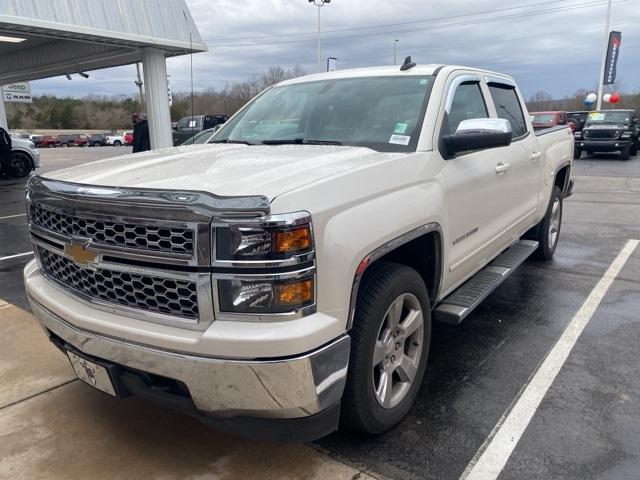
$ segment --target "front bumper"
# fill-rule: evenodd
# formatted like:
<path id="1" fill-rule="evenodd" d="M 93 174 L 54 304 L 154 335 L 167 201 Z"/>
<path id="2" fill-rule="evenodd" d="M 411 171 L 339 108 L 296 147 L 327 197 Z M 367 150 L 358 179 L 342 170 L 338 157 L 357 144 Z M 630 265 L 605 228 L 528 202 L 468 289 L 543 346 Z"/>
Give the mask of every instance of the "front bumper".
<path id="1" fill-rule="evenodd" d="M 325 435 L 336 429 L 339 412 L 339 402 L 345 386 L 351 337 L 345 335 L 314 351 L 300 356 L 262 360 L 233 360 L 190 355 L 127 342 L 78 329 L 30 297 L 31 308 L 51 338 L 92 358 L 109 362 L 132 371 L 144 372 L 180 382 L 188 389 L 188 403 L 192 404 L 194 412 L 208 419 L 221 428 L 247 434 L 253 434 L 244 430 L 254 423 L 258 432 L 267 425 L 275 434 L 266 433 L 267 438 L 297 439 L 289 434 L 297 428 L 290 425 L 306 420 L 314 425 L 303 439 Z M 278 424 L 287 428 L 287 434 L 278 433 Z"/>
<path id="2" fill-rule="evenodd" d="M 575 141 L 575 147 L 584 150 L 598 152 L 610 152 L 623 150 L 632 143 L 632 139 L 621 139 L 599 140 L 584 139 Z"/>

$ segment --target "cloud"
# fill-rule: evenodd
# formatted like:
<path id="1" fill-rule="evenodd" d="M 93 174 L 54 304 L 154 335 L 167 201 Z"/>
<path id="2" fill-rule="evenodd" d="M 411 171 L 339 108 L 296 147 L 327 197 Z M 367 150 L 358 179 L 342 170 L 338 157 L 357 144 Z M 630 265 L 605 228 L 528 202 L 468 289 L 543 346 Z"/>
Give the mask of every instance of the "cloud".
<path id="1" fill-rule="evenodd" d="M 323 57 L 338 57 L 339 68 L 352 68 L 393 63 L 393 40 L 398 39 L 398 59 L 410 54 L 419 63 L 461 64 L 493 69 L 513 75 L 518 80 L 526 97 L 543 88 L 557 98 L 573 93 L 576 89 L 596 85 L 601 58 L 606 0 L 521 0 L 510 2 L 491 0 L 463 0 L 399 0 L 374 2 L 370 0 L 334 0 L 321 9 L 323 36 Z M 193 55 L 194 86 L 197 90 L 220 88 L 231 82 L 244 80 L 277 64 L 287 69 L 299 63 L 309 73 L 317 71 L 316 46 L 317 11 L 314 6 L 303 0 L 186 0 L 201 34 L 209 47 L 209 52 Z M 34 91 L 79 96 L 89 93 L 135 95 L 134 67 L 121 67 L 93 72 L 90 79 L 53 79 L 34 82 Z M 628 90 L 640 90 L 640 64 L 635 60 L 640 52 L 640 2 L 633 0 L 613 0 L 612 28 L 624 32 L 618 71 Z M 168 59 L 171 86 L 174 91 L 187 91 L 190 87 L 190 56 Z"/>

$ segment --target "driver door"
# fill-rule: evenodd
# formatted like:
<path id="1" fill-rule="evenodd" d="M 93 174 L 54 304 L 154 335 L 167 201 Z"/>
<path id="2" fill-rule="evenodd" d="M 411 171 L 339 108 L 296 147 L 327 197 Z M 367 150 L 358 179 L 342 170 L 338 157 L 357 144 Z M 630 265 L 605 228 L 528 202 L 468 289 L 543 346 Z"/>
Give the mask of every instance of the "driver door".
<path id="1" fill-rule="evenodd" d="M 509 147 L 498 147 L 476 151 L 464 152 L 451 159 L 444 160 L 443 177 L 446 191 L 448 224 L 446 267 L 449 271 L 447 284 L 443 285 L 443 291 L 447 291 L 460 283 L 488 262 L 506 243 L 506 231 L 511 221 L 505 211 L 505 203 L 509 202 L 511 178 L 501 172 L 499 158 L 504 158 L 504 152 L 496 153 Z M 469 75 L 464 75 L 453 80 L 450 85 L 444 117 L 442 121 L 440 135 L 454 133 L 462 120 L 496 117 L 495 111 L 486 84 L 479 78 Z"/>

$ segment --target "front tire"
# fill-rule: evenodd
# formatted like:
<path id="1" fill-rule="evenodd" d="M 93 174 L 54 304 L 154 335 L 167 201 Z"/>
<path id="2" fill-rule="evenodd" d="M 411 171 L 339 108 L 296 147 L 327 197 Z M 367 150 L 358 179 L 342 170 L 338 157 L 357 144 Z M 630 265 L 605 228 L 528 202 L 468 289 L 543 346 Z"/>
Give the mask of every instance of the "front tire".
<path id="1" fill-rule="evenodd" d="M 637 141 L 633 143 L 630 154 L 632 156 L 636 156 L 638 153 L 639 146 L 639 142 Z"/>
<path id="2" fill-rule="evenodd" d="M 31 159 L 26 156 L 25 154 L 17 152 L 18 153 L 13 153 L 9 166 L 9 175 L 14 178 L 19 178 L 26 177 L 33 170 Z"/>
<path id="3" fill-rule="evenodd" d="M 428 293 L 422 277 L 415 270 L 400 264 L 382 262 L 371 267 L 360 291 L 351 335 L 352 343 L 347 381 L 342 406 L 341 425 L 368 434 L 380 434 L 397 425 L 406 415 L 412 406 L 422 382 L 426 366 L 431 334 L 431 313 Z"/>
<path id="4" fill-rule="evenodd" d="M 117 140 L 116 141 L 115 140 L 113 144 L 115 147 L 119 147 L 123 144 L 119 141 Z"/>
<path id="5" fill-rule="evenodd" d="M 578 147 L 577 146 L 574 150 L 574 159 L 580 159 L 582 154 L 582 149 Z"/>
<path id="6" fill-rule="evenodd" d="M 562 220 L 563 204 L 562 192 L 558 186 L 554 186 L 551 199 L 545 216 L 538 226 L 535 238 L 539 243 L 536 255 L 540 260 L 550 260 L 553 256 L 555 252 L 559 238 Z"/>

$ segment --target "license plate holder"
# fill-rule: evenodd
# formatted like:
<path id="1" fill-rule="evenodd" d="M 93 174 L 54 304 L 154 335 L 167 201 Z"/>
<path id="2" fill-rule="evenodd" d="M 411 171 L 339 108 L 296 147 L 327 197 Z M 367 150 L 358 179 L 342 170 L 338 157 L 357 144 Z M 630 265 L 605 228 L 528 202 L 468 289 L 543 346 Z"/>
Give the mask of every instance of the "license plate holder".
<path id="1" fill-rule="evenodd" d="M 71 351 L 67 350 L 66 352 L 70 362 L 78 378 L 93 387 L 111 396 L 116 397 L 118 396 L 115 385 L 107 368 L 93 361 L 83 357 Z"/>

